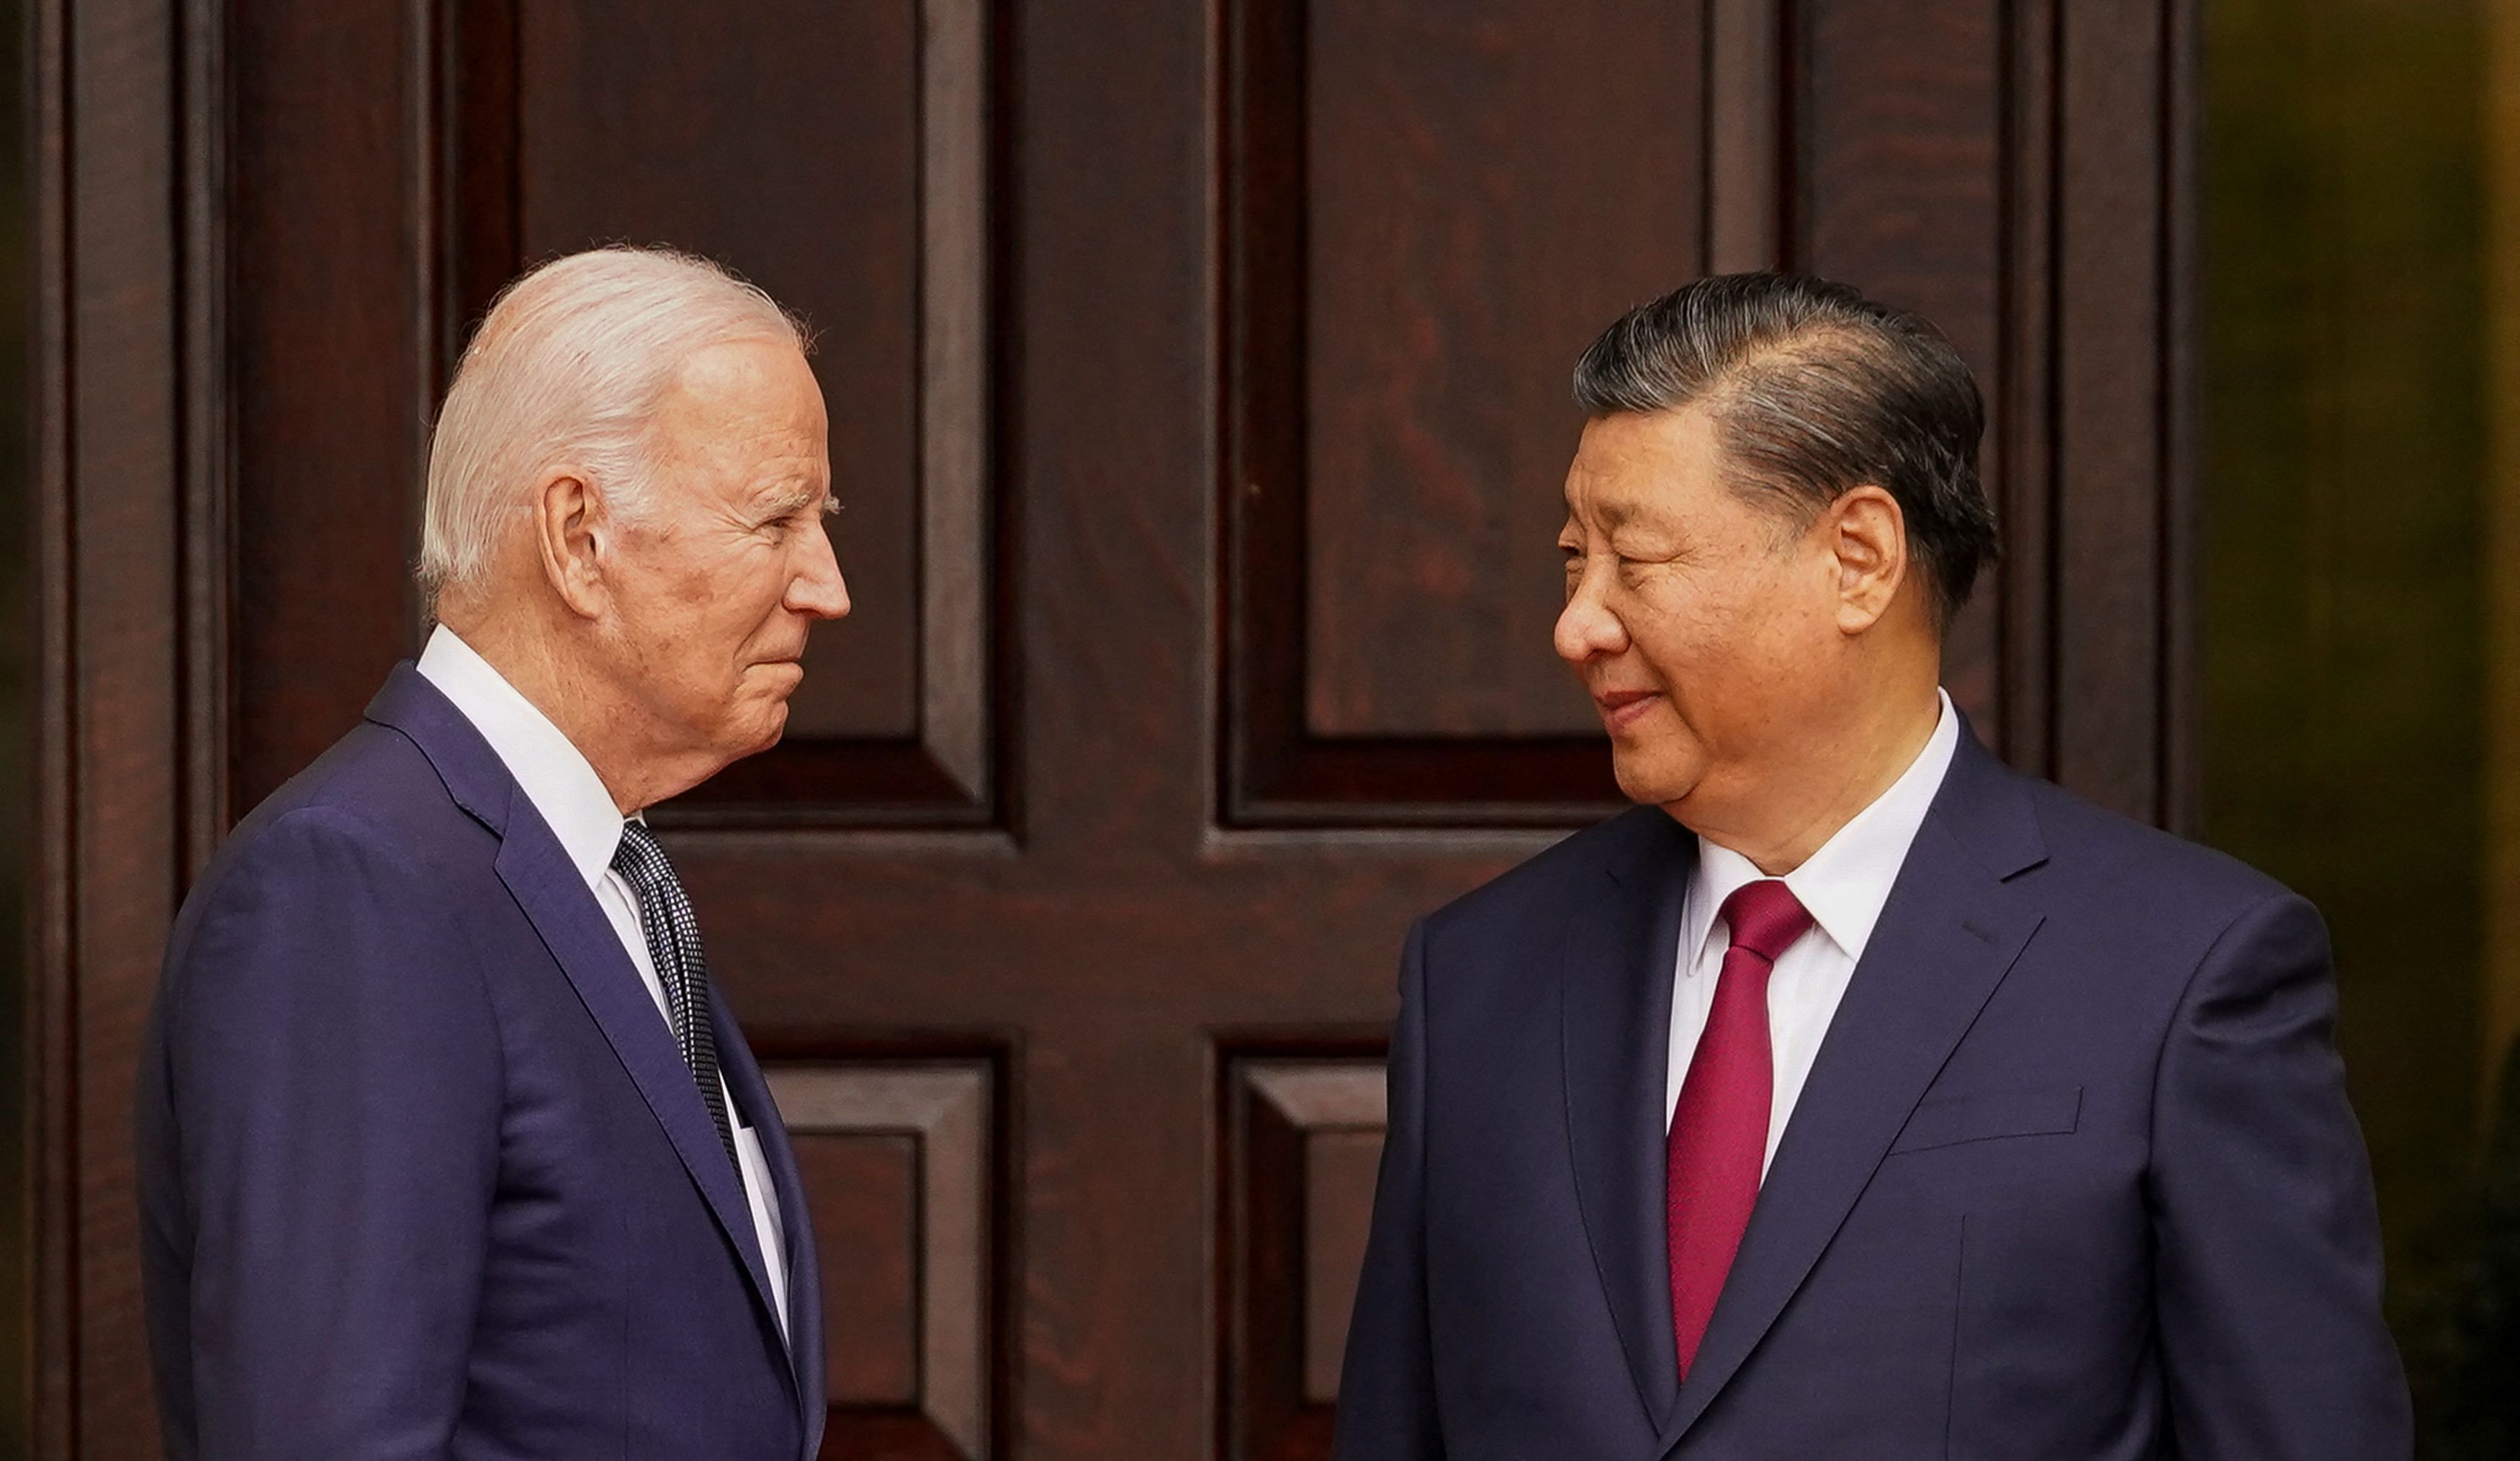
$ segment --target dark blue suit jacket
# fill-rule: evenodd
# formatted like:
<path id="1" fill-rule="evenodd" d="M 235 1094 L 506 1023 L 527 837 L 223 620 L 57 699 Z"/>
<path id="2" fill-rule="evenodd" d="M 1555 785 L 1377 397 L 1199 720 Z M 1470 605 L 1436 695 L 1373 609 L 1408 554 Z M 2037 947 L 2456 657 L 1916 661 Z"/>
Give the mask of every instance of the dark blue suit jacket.
<path id="1" fill-rule="evenodd" d="M 1566 842 L 1424 920 L 1408 941 L 1390 1073 L 1389 1134 L 1338 1405 L 1336 1453 L 1345 1461 L 1653 1461 L 1657 1458 L 2402 1461 L 2411 1449 L 2404 1376 L 2381 1315 L 2380 1247 L 2367 1164 L 2330 1039 L 2335 997 L 2324 929 L 2311 905 L 2247 868 L 2009 771 L 1965 733 L 1801 1092 L 1690 1376 L 1677 1377 L 1664 1247 L 1664 1073 L 1680 909 L 1695 840 L 1657 808 L 1637 809 Z"/>
<path id="2" fill-rule="evenodd" d="M 743 1191 L 664 1022 L 590 890 L 483 738 L 408 663 L 397 669 L 356 729 L 245 821 L 188 899 L 174 931 L 140 1075 L 138 1157 L 152 1353 L 169 1456 L 264 1461 L 594 1457 L 796 1461 L 817 1449 L 825 1404 L 819 1272 L 797 1169 L 758 1069 L 723 1002 L 713 1006 L 723 1070 L 741 1116 L 757 1129 L 778 1189 L 788 1257 L 791 1346 L 781 1340 Z"/>

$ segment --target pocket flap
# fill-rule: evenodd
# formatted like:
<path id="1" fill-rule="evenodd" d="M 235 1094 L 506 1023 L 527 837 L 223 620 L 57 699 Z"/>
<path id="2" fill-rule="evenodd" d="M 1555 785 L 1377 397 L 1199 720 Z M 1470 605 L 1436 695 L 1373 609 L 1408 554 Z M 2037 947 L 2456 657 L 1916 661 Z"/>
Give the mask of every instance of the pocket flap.
<path id="1" fill-rule="evenodd" d="M 2005 1137 L 2073 1133 L 2078 1125 L 2082 1087 L 2002 1091 L 1929 1098 L 1919 1104 L 1890 1149 L 1893 1154 Z"/>

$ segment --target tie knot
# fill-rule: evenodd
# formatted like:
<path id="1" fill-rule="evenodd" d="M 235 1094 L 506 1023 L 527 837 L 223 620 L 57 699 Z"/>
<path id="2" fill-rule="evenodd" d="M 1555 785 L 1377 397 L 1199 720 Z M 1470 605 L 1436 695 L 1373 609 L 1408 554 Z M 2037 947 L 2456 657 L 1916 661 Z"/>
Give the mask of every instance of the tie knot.
<path id="1" fill-rule="evenodd" d="M 1771 964 L 1812 925 L 1813 919 L 1783 881 L 1771 879 L 1750 883 L 1733 891 L 1723 903 L 1720 913 L 1732 932 L 1731 946 L 1751 952 Z"/>
<path id="2" fill-rule="evenodd" d="M 611 860 L 612 867 L 634 883 L 656 879 L 659 874 L 670 877 L 670 863 L 657 840 L 644 822 L 636 819 L 624 819 L 621 837 Z"/>

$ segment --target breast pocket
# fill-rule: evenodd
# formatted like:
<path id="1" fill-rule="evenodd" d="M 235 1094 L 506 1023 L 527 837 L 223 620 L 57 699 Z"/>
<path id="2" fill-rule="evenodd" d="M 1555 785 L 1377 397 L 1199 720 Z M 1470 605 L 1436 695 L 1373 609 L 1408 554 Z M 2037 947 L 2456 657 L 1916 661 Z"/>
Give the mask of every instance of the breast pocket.
<path id="1" fill-rule="evenodd" d="M 2077 1087 L 1981 1092 L 1929 1098 L 1918 1105 L 1890 1149 L 1890 1155 L 2003 1138 L 2070 1134 L 2078 1128 L 2083 1088 Z"/>

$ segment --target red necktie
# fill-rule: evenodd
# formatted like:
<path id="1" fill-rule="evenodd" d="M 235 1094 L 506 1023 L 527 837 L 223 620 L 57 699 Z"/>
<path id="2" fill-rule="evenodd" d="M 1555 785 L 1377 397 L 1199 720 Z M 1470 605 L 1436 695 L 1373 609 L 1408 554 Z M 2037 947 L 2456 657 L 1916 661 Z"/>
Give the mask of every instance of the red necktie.
<path id="1" fill-rule="evenodd" d="M 1751 1214 L 1761 1183 L 1771 1114 L 1773 1078 L 1766 990 L 1775 961 L 1813 922 L 1783 882 L 1768 880 L 1745 885 L 1727 898 L 1720 911 L 1732 934 L 1707 1020 L 1678 1097 L 1667 1138 L 1667 1233 L 1670 1284 L 1678 1360 L 1684 1378 L 1691 1366 Z"/>

